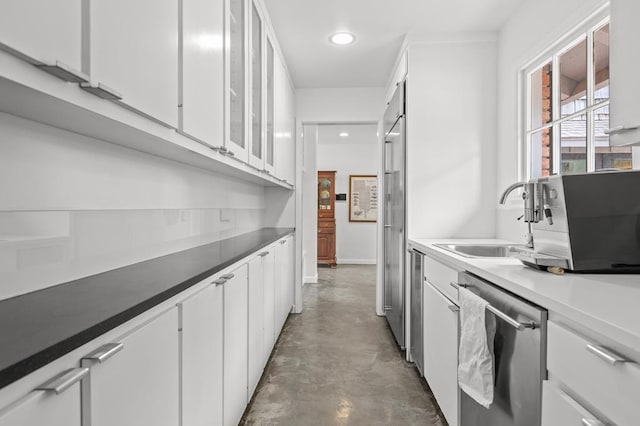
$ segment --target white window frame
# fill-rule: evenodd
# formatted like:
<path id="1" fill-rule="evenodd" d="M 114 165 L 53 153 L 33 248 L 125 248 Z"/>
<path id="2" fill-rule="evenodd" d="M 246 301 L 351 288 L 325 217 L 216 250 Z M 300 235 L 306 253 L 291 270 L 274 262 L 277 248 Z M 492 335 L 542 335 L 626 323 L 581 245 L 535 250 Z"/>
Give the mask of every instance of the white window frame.
<path id="1" fill-rule="evenodd" d="M 543 129 L 551 127 L 553 134 L 553 161 L 552 170 L 556 171 L 560 169 L 561 164 L 560 147 L 560 124 L 577 116 L 587 114 L 587 171 L 593 171 L 595 167 L 595 131 L 593 127 L 594 111 L 610 104 L 610 99 L 594 104 L 594 90 L 587 90 L 588 102 L 587 108 L 560 119 L 561 112 L 558 86 L 560 77 L 558 72 L 553 72 L 552 77 L 552 118 L 551 122 L 533 129 L 531 127 L 531 113 L 530 109 L 532 92 L 531 83 L 531 75 L 545 65 L 552 61 L 552 70 L 558 70 L 559 57 L 586 38 L 587 44 L 587 87 L 594 87 L 593 58 L 593 31 L 610 21 L 610 8 L 608 3 L 601 7 L 545 50 L 521 69 L 518 75 L 519 95 L 519 140 L 518 156 L 520 160 L 518 166 L 518 174 L 522 180 L 529 180 L 531 176 L 531 134 L 538 132 Z"/>

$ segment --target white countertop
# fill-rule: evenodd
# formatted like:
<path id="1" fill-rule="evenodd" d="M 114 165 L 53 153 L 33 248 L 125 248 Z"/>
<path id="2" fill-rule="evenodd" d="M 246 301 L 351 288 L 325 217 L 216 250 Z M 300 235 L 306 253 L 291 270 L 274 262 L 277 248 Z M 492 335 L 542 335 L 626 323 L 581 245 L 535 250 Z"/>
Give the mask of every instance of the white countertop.
<path id="1" fill-rule="evenodd" d="M 572 321 L 624 345 L 640 355 L 640 274 L 572 274 L 556 275 L 524 266 L 519 260 L 511 258 L 474 258 L 464 257 L 434 246 L 434 244 L 454 243 L 461 244 L 476 244 L 509 243 L 503 240 L 487 239 L 411 239 L 408 246 L 418 249 L 431 257 L 458 269 L 469 271 L 505 289 L 537 304 Z"/>

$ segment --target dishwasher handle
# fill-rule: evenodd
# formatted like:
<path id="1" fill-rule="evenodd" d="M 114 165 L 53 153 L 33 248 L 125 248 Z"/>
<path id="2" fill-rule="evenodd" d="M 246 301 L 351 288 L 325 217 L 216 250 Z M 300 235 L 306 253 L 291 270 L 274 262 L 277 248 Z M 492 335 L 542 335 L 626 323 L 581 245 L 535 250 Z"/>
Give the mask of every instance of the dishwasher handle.
<path id="1" fill-rule="evenodd" d="M 490 305 L 486 305 L 486 309 L 497 317 L 501 319 L 511 326 L 515 328 L 519 331 L 522 331 L 526 329 L 535 329 L 540 326 L 533 321 L 520 322 L 496 308 Z M 452 282 L 449 284 L 456 289 L 459 289 L 460 287 L 467 288 L 469 284 L 464 284 Z"/>

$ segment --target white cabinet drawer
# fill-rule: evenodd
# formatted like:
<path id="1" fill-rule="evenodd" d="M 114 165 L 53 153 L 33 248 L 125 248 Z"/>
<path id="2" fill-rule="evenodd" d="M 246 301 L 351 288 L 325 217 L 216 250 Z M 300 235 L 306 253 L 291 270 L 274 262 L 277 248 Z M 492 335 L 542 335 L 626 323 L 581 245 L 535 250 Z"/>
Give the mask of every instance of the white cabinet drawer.
<path id="1" fill-rule="evenodd" d="M 604 424 L 551 382 L 543 381 L 542 418 L 542 426 L 604 426 Z"/>
<path id="2" fill-rule="evenodd" d="M 438 261 L 426 256 L 424 269 L 425 273 L 425 279 L 452 300 L 458 302 L 458 297 L 457 290 L 452 287 L 450 283 L 453 282 L 457 282 L 458 278 L 458 271 L 447 266 Z"/>
<path id="3" fill-rule="evenodd" d="M 562 382 L 578 395 L 617 424 L 621 425 L 637 425 L 640 414 L 640 402 L 638 391 L 640 387 L 640 367 L 635 362 L 618 362 L 614 364 L 606 360 L 604 356 L 593 352 L 598 350 L 607 349 L 599 345 L 597 341 L 593 341 L 579 335 L 551 321 L 548 324 L 548 357 L 547 364 L 549 373 L 554 379 Z"/>

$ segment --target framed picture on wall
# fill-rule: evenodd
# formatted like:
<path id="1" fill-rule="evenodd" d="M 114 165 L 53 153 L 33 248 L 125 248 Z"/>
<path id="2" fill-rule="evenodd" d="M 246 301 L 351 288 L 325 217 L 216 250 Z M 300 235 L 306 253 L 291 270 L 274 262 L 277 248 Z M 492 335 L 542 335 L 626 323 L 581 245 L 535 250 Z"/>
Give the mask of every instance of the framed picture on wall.
<path id="1" fill-rule="evenodd" d="M 378 197 L 378 184 L 376 175 L 349 175 L 349 222 L 377 222 Z"/>

